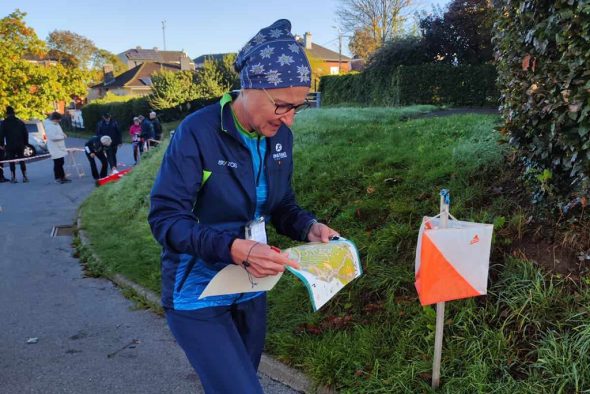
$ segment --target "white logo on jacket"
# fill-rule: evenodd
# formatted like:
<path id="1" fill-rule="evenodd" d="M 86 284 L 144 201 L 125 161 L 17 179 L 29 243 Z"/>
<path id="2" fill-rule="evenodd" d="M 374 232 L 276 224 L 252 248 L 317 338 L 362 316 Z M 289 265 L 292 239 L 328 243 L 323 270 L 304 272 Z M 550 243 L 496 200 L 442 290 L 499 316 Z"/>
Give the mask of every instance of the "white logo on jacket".
<path id="1" fill-rule="evenodd" d="M 232 168 L 238 168 L 237 163 L 229 161 L 223 160 L 218 160 L 218 163 L 216 163 L 220 166 L 226 166 Z"/>
<path id="2" fill-rule="evenodd" d="M 275 147 L 276 152 L 281 152 L 282 150 L 282 145 L 279 143 L 277 143 Z"/>

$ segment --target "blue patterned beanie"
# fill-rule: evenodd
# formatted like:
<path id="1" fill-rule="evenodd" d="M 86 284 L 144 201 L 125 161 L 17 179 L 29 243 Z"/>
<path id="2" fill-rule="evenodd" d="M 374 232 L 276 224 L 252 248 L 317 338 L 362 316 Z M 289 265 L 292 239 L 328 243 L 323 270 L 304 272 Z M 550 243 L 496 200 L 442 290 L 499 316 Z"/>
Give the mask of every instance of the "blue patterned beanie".
<path id="1" fill-rule="evenodd" d="M 268 89 L 300 86 L 311 87 L 311 68 L 302 45 L 297 42 L 291 32 L 291 22 L 285 19 L 281 19 L 269 26 L 260 30 L 238 53 L 234 66 L 240 77 L 242 89 Z"/>

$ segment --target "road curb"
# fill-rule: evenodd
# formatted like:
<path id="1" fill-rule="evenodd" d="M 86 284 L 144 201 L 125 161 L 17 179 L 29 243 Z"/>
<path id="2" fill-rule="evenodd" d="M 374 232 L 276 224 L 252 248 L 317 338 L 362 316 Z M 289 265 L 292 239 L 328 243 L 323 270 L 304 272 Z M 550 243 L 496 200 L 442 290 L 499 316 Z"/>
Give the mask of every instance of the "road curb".
<path id="1" fill-rule="evenodd" d="M 301 372 L 277 360 L 266 354 L 263 353 L 259 367 L 259 372 L 297 391 L 305 393 L 332 394 L 337 392 L 333 389 L 315 386 L 310 379 Z M 139 285 L 120 274 L 112 273 L 107 272 L 104 276 L 121 288 L 130 290 L 154 311 L 162 314 L 163 310 L 160 304 L 160 296 L 154 292 Z M 82 221 L 79 211 L 76 221 L 78 238 L 82 246 L 89 251 L 95 261 L 100 265 L 104 266 L 99 258 L 94 252 L 89 239 L 82 227 Z"/>

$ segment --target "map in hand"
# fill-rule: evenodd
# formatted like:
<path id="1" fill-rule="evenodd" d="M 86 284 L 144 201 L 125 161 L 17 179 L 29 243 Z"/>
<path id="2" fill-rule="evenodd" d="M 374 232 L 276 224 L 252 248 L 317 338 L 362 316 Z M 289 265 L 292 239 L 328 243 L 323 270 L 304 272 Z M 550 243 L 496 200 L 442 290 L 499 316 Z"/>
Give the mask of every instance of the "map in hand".
<path id="1" fill-rule="evenodd" d="M 362 268 L 357 250 L 354 244 L 350 241 L 341 238 L 337 240 L 333 240 L 328 243 L 310 243 L 283 250 L 291 259 L 297 261 L 302 269 L 298 270 L 286 267 L 302 281 L 308 290 L 314 311 L 316 311 L 329 301 L 332 297 L 346 285 L 362 274 Z M 265 291 L 271 290 L 281 278 L 282 274 L 260 278 L 253 277 L 241 265 L 229 264 L 214 277 L 203 291 L 199 298 L 218 295 Z"/>
<path id="2" fill-rule="evenodd" d="M 354 244 L 350 241 L 340 238 L 340 240 L 335 240 L 328 243 L 310 243 L 283 250 L 291 259 L 296 261 L 302 266 L 300 270 L 286 267 L 303 282 L 308 290 L 314 311 L 318 310 L 346 285 L 356 278 L 362 275 L 362 268 L 357 250 Z"/>

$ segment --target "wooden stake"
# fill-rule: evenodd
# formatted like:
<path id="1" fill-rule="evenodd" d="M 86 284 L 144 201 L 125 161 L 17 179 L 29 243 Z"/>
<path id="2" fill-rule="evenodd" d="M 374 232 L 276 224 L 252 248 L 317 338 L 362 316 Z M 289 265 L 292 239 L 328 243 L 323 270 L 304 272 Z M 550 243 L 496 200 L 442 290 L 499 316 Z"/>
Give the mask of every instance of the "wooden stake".
<path id="1" fill-rule="evenodd" d="M 435 343 L 433 362 L 432 379 L 432 388 L 437 389 L 440 384 L 440 371 L 444 330 L 445 310 L 445 302 L 436 303 L 436 320 Z M 448 228 L 449 206 L 447 198 L 448 191 L 441 191 L 440 206 L 440 228 Z"/>

